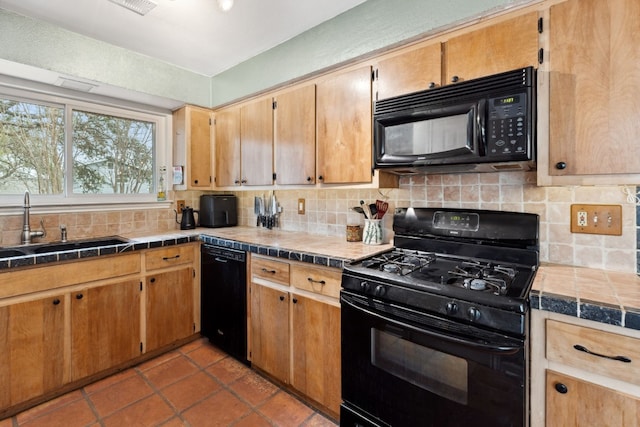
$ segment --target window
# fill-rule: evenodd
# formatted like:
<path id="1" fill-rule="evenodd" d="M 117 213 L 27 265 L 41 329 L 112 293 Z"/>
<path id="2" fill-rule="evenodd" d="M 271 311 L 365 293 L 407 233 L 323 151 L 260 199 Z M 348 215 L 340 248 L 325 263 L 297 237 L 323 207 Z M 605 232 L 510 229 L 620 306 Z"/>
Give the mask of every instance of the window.
<path id="1" fill-rule="evenodd" d="M 97 197 L 103 202 L 135 198 L 136 201 L 155 201 L 157 167 L 167 158 L 164 134 L 168 114 L 156 114 L 60 98 L 54 96 L 17 93 L 4 94 L 4 88 L 0 87 L 0 197 L 21 194 L 27 189 L 32 195 L 44 195 L 55 203 L 56 198 L 61 203 L 94 201 Z"/>

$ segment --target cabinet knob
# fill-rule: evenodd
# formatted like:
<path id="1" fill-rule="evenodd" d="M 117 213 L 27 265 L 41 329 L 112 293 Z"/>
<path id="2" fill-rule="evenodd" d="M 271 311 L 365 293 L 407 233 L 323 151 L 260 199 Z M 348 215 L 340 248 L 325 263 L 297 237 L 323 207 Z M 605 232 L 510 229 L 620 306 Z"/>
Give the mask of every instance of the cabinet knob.
<path id="1" fill-rule="evenodd" d="M 295 305 L 298 301 L 297 298 L 293 298 L 293 300 L 292 300 Z"/>
<path id="2" fill-rule="evenodd" d="M 457 82 L 460 80 L 459 76 L 455 75 L 453 77 L 452 75 L 451 81 L 452 83 L 456 83 Z"/>
<path id="3" fill-rule="evenodd" d="M 306 179 L 307 182 L 311 182 L 312 180 L 312 179 L 309 175 Z"/>
<path id="4" fill-rule="evenodd" d="M 53 300 L 53 305 L 59 305 L 61 301 L 59 301 L 61 300 L 57 298 Z"/>
<path id="5" fill-rule="evenodd" d="M 565 169 L 567 166 L 567 164 L 566 163 L 561 161 L 561 162 L 556 163 L 555 167 L 557 168 L 555 169 L 561 170 Z"/>
<path id="6" fill-rule="evenodd" d="M 234 183 L 234 184 L 239 185 L 241 182 L 239 180 L 235 180 Z"/>
<path id="7" fill-rule="evenodd" d="M 562 394 L 566 394 L 568 391 L 568 389 L 566 385 L 562 383 L 556 383 L 554 386 L 557 392 L 561 393 Z"/>
<path id="8" fill-rule="evenodd" d="M 323 176 L 321 175 L 317 178 L 321 181 L 323 180 Z"/>
<path id="9" fill-rule="evenodd" d="M 150 283 L 155 283 L 156 279 L 152 277 L 151 279 L 150 277 Z"/>
<path id="10" fill-rule="evenodd" d="M 194 184 L 198 184 L 199 180 L 195 179 L 197 180 L 194 180 Z"/>
<path id="11" fill-rule="evenodd" d="M 76 295 L 76 299 L 79 300 L 83 298 L 83 294 L 81 293 L 80 293 Z"/>
<path id="12" fill-rule="evenodd" d="M 282 296 L 279 296 L 280 301 L 284 301 L 285 297 L 281 295 Z"/>
<path id="13" fill-rule="evenodd" d="M 248 180 L 245 179 L 241 180 L 242 185 L 243 184 L 246 184 L 248 182 L 246 181 Z"/>
<path id="14" fill-rule="evenodd" d="M 434 82 L 430 82 L 428 86 L 429 89 L 432 89 L 437 87 L 438 85 Z"/>

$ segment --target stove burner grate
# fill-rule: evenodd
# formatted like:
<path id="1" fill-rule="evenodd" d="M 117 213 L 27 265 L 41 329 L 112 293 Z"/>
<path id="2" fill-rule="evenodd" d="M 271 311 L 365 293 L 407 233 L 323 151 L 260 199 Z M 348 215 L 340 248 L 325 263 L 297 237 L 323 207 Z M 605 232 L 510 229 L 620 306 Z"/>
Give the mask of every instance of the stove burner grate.
<path id="1" fill-rule="evenodd" d="M 436 261 L 436 255 L 432 253 L 422 253 L 416 252 L 396 250 L 390 253 L 375 256 L 362 262 L 362 266 L 368 268 L 377 269 L 384 272 L 396 274 L 404 276 L 422 268 Z"/>
<path id="2" fill-rule="evenodd" d="M 448 279 L 447 283 L 460 286 L 468 290 L 490 292 L 496 295 L 502 295 L 506 294 L 508 286 L 512 282 L 516 275 L 516 270 L 510 267 L 501 265 L 495 265 L 492 263 L 485 263 L 477 261 L 464 261 L 452 270 L 447 273 L 454 278 L 459 278 L 463 281 Z"/>

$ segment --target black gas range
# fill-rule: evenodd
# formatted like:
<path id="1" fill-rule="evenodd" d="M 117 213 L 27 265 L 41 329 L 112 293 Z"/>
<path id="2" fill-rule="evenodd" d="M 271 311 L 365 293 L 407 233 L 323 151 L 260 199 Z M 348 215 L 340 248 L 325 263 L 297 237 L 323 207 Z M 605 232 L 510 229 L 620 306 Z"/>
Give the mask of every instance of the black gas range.
<path id="1" fill-rule="evenodd" d="M 481 210 L 432 208 L 398 208 L 394 215 L 394 249 L 344 266 L 342 280 L 343 405 L 341 411 L 341 426 L 372 425 L 460 425 L 465 422 L 486 425 L 522 426 L 528 424 L 528 362 L 529 294 L 538 265 L 538 215 L 524 213 Z M 431 421 L 411 424 L 425 417 Z"/>

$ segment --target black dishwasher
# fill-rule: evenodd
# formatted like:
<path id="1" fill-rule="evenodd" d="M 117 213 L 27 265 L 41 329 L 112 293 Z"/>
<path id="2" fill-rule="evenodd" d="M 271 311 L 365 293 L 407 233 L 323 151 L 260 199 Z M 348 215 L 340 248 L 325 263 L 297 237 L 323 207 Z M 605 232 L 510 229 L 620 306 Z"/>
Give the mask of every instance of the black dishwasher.
<path id="1" fill-rule="evenodd" d="M 222 350 L 245 364 L 249 364 L 247 357 L 247 319 L 246 276 L 246 252 L 238 250 L 205 244 L 201 248 L 201 333 Z"/>

